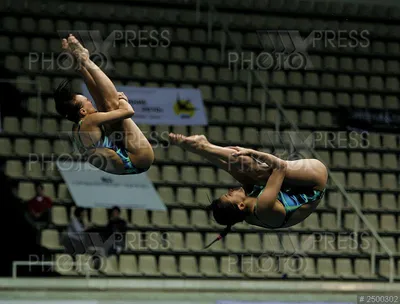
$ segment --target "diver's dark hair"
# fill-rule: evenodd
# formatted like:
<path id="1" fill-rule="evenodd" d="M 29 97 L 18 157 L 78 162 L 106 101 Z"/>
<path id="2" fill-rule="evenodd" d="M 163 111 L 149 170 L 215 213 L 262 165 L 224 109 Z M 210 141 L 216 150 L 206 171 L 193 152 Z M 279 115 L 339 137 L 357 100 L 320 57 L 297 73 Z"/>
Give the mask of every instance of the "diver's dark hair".
<path id="1" fill-rule="evenodd" d="M 241 210 L 239 208 L 236 204 L 228 203 L 230 202 L 224 203 L 220 199 L 216 199 L 205 209 L 212 211 L 214 219 L 218 224 L 227 226 L 219 235 L 216 239 L 206 246 L 205 248 L 208 248 L 216 242 L 220 240 L 226 236 L 230 232 L 233 225 L 237 223 L 245 220 L 246 214 Z"/>
<path id="2" fill-rule="evenodd" d="M 54 92 L 55 107 L 58 113 L 62 116 L 73 122 L 78 123 L 80 119 L 79 111 L 81 107 L 81 105 L 73 100 L 76 94 L 72 92 L 72 88 L 71 83 L 67 78 L 66 80 L 62 81 L 59 85 Z"/>

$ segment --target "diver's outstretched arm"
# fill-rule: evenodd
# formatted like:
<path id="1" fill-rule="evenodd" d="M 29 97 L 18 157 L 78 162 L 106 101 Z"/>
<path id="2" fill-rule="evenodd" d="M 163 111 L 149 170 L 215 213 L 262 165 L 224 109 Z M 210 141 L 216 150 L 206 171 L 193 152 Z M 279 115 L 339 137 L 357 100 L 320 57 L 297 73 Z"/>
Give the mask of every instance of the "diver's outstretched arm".
<path id="1" fill-rule="evenodd" d="M 269 166 L 271 170 L 286 167 L 286 180 L 295 185 L 309 187 L 315 187 L 315 189 L 323 190 L 326 186 L 328 175 L 327 167 L 320 161 L 316 159 L 304 159 L 292 161 L 286 161 L 268 153 L 258 151 L 239 147 L 233 147 L 238 151 L 232 155 L 236 157 L 248 156 L 260 162 L 262 162 Z"/>
<path id="2" fill-rule="evenodd" d="M 169 133 L 169 138 L 171 143 L 177 145 L 186 150 L 201 156 L 219 168 L 224 170 L 227 172 L 239 182 L 245 185 L 258 183 L 254 178 L 254 174 L 258 168 L 255 168 L 255 161 L 249 157 L 245 156 L 241 157 L 236 157 L 232 154 L 238 151 L 230 147 L 223 147 L 211 144 L 204 135 L 195 135 L 187 137 L 180 134 Z"/>
<path id="3" fill-rule="evenodd" d="M 287 169 L 287 165 L 285 161 L 280 166 L 273 169 L 270 177 L 267 182 L 263 192 L 259 195 L 258 200 L 257 210 L 262 213 L 265 209 L 266 210 L 270 209 L 272 205 L 276 202 L 278 194 L 281 190 L 283 182 L 284 181 Z"/>
<path id="4" fill-rule="evenodd" d="M 262 163 L 264 163 L 273 169 L 278 168 L 283 165 L 286 164 L 286 161 L 279 158 L 273 155 L 268 153 L 262 152 L 256 150 L 239 147 L 234 147 L 235 150 L 238 150 L 232 155 L 235 157 L 239 157 L 248 156 L 253 158 Z"/>

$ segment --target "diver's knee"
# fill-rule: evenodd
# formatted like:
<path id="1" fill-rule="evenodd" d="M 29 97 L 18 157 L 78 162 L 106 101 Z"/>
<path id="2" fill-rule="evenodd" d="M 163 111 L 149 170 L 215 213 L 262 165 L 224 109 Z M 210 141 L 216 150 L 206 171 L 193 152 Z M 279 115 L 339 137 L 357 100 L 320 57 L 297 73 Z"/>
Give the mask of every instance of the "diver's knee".
<path id="1" fill-rule="evenodd" d="M 142 152 L 134 157 L 135 159 L 135 166 L 142 169 L 146 169 L 144 170 L 146 171 L 151 167 L 154 162 L 155 159 L 153 150 L 151 149 L 150 149 L 145 152 Z"/>
<path id="2" fill-rule="evenodd" d="M 141 161 L 142 165 L 142 166 L 150 168 L 154 162 L 155 159 L 153 150 L 151 149 L 150 151 L 146 153 L 146 157 L 145 155 Z"/>

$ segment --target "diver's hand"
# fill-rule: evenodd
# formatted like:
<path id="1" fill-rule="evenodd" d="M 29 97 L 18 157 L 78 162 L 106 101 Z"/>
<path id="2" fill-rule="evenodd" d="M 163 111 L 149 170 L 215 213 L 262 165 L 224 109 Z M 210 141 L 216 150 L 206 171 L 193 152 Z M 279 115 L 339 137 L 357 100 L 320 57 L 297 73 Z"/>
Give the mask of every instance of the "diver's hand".
<path id="1" fill-rule="evenodd" d="M 129 103 L 129 100 L 127 96 L 122 92 L 118 92 L 118 99 L 121 100 L 121 99 Z"/>
<path id="2" fill-rule="evenodd" d="M 228 147 L 235 150 L 237 152 L 232 153 L 232 156 L 236 157 L 243 156 L 248 156 L 253 157 L 255 155 L 255 151 L 251 149 L 241 147 L 235 146 L 237 147 Z"/>

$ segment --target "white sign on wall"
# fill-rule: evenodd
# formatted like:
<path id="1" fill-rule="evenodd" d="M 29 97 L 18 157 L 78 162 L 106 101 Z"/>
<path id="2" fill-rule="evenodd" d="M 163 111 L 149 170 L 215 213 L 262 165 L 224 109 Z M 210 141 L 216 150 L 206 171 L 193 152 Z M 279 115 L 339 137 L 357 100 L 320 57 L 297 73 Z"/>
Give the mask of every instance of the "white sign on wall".
<path id="1" fill-rule="evenodd" d="M 135 111 L 133 118 L 134 121 L 139 124 L 164 125 L 208 125 L 206 113 L 201 94 L 200 89 L 182 88 L 154 88 L 144 87 L 122 86 L 116 86 L 117 91 L 124 92 Z M 88 97 L 91 97 L 86 85 L 82 84 L 82 94 Z"/>
<path id="2" fill-rule="evenodd" d="M 146 173 L 139 174 L 117 175 L 108 173 L 100 170 L 89 163 L 65 161 L 60 161 L 56 163 L 59 170 L 66 183 L 73 199 L 76 205 L 81 207 L 88 208 L 100 207 L 105 208 L 111 208 L 116 205 L 122 208 L 144 209 L 151 210 L 167 210 L 152 183 Z"/>

